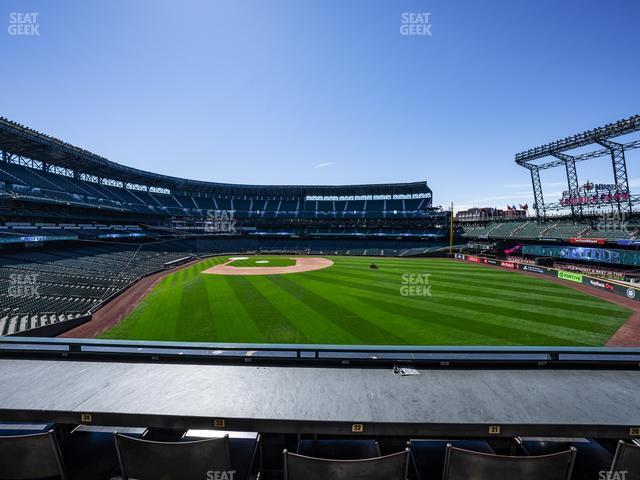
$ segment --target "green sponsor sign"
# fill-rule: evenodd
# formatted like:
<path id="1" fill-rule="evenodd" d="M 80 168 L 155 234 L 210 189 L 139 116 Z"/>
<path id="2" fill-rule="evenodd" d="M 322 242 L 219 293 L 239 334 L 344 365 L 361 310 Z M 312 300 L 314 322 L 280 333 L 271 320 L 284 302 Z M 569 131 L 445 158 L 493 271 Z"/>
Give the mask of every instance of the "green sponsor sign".
<path id="1" fill-rule="evenodd" d="M 558 270 L 558 278 L 578 283 L 582 283 L 583 275 L 579 273 L 570 272 L 561 270 Z"/>

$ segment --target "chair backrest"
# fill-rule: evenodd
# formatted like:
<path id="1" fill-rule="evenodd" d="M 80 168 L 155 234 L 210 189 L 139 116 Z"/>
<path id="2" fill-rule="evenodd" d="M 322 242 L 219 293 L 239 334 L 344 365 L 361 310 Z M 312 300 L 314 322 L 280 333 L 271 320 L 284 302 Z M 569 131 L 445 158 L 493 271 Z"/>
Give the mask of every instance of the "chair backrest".
<path id="1" fill-rule="evenodd" d="M 386 456 L 369 459 L 357 460 L 333 460 L 310 457 L 294 454 L 284 451 L 284 480 L 403 480 L 407 479 L 409 450 L 405 451 Z"/>
<path id="2" fill-rule="evenodd" d="M 630 480 L 640 479 L 640 446 L 629 444 L 621 440 L 619 443 L 612 463 L 611 472 L 616 473 L 625 472 L 624 477 Z M 619 478 L 623 478 L 621 474 Z"/>
<path id="3" fill-rule="evenodd" d="M 49 432 L 35 434 L 14 436 L 0 436 L 0 479 L 7 480 L 38 479 L 52 477 L 57 477 L 66 480 L 66 474 L 59 446 L 54 431 L 50 430 Z"/>
<path id="4" fill-rule="evenodd" d="M 350 460 L 376 458 L 381 456 L 378 442 L 374 440 L 362 440 L 364 439 L 350 440 L 341 439 L 339 440 L 328 439 L 324 440 L 301 440 L 298 444 L 298 449 L 297 454 L 310 457 L 329 459 L 333 459 Z"/>
<path id="5" fill-rule="evenodd" d="M 217 478 L 215 472 L 228 472 L 232 471 L 230 457 L 228 436 L 217 438 L 186 442 L 158 442 L 133 438 L 115 433 L 117 451 L 123 479 L 150 480 L 176 480 Z"/>
<path id="6" fill-rule="evenodd" d="M 471 477 L 475 480 L 514 479 L 523 480 L 570 480 L 576 453 L 575 448 L 562 452 L 547 455 L 535 456 L 506 456 L 475 452 L 453 447 L 448 443 L 446 453 L 443 480 L 467 480 Z"/>

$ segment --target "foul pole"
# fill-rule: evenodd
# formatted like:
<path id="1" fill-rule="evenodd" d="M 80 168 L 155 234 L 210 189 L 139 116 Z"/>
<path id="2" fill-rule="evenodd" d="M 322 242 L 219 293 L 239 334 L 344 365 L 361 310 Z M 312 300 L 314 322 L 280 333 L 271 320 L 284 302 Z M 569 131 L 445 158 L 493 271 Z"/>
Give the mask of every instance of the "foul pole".
<path id="1" fill-rule="evenodd" d="M 452 257 L 453 255 L 453 250 L 452 252 L 453 246 L 453 218 L 454 214 L 453 207 L 453 202 L 451 202 L 450 217 L 450 222 L 449 243 L 449 256 Z"/>

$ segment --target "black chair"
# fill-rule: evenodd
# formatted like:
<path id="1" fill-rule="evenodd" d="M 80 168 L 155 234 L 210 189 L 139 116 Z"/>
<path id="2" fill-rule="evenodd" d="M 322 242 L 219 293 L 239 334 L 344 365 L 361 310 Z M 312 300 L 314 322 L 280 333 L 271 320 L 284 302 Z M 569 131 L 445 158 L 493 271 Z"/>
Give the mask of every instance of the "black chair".
<path id="1" fill-rule="evenodd" d="M 374 440 L 355 440 L 343 439 L 337 440 L 324 439 L 320 440 L 301 440 L 298 445 L 297 454 L 308 457 L 339 460 L 354 460 L 374 458 L 381 456 L 378 442 Z"/>
<path id="2" fill-rule="evenodd" d="M 516 437 L 515 442 L 522 454 L 529 456 L 547 455 L 566 451 L 572 447 L 576 449 L 576 456 L 574 466 L 574 477 L 577 479 L 597 479 L 600 471 L 606 471 L 612 463 L 613 455 L 597 441 L 585 438 L 560 438 Z"/>
<path id="3" fill-rule="evenodd" d="M 533 457 L 508 456 L 480 453 L 456 448 L 448 444 L 446 453 L 443 480 L 486 480 L 507 479 L 530 480 L 570 480 L 572 473 L 576 450 L 572 448 L 565 452 Z"/>
<path id="4" fill-rule="evenodd" d="M 640 480 L 640 446 L 627 443 L 623 441 L 620 441 L 617 448 L 610 471 L 614 473 L 619 472 L 626 472 L 624 475 L 625 480 Z"/>
<path id="5" fill-rule="evenodd" d="M 0 436 L 0 479 L 4 480 L 43 479 L 59 479 L 64 480 L 68 479 L 54 430 L 43 433 L 14 436 Z"/>
<path id="6" fill-rule="evenodd" d="M 184 435 L 180 441 L 182 442 L 207 439 L 228 437 L 231 463 L 231 470 L 235 472 L 233 476 L 234 480 L 248 480 L 254 468 L 258 471 L 261 469 L 261 437 L 259 433 L 255 432 L 222 431 L 216 430 L 189 430 Z"/>
<path id="7" fill-rule="evenodd" d="M 405 451 L 377 458 L 358 460 L 336 460 L 308 457 L 290 453 L 284 450 L 284 480 L 406 480 L 408 472 L 409 449 Z"/>
<path id="8" fill-rule="evenodd" d="M 123 479 L 148 480 L 201 480 L 214 477 L 216 472 L 228 472 L 232 471 L 230 458 L 228 437 L 186 442 L 158 442 L 133 438 L 116 433 L 114 434 L 121 471 Z"/>
<path id="9" fill-rule="evenodd" d="M 443 475 L 447 445 L 450 444 L 454 447 L 471 451 L 482 453 L 493 454 L 494 452 L 488 442 L 481 440 L 446 440 L 424 439 L 410 439 L 409 446 L 412 460 L 417 476 L 421 480 L 441 480 Z"/>
<path id="10" fill-rule="evenodd" d="M 0 436 L 18 436 L 35 434 L 40 433 L 46 433 L 54 428 L 54 424 L 49 423 L 43 424 L 21 423 L 0 422 Z"/>
<path id="11" fill-rule="evenodd" d="M 103 479 L 108 478 L 118 470 L 118 458 L 113 435 L 116 432 L 132 437 L 140 437 L 145 433 L 145 428 L 130 428 L 84 425 L 80 425 L 62 440 L 60 445 L 63 458 L 70 480 Z"/>

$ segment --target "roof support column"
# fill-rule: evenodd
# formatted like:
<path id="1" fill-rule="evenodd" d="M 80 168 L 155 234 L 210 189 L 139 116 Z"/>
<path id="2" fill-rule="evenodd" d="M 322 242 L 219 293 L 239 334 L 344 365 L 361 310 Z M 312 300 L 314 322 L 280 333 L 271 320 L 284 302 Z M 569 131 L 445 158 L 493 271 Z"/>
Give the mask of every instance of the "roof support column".
<path id="1" fill-rule="evenodd" d="M 570 192 L 570 198 L 573 198 L 574 193 L 578 190 L 579 186 L 574 157 L 563 153 L 556 152 L 551 154 L 564 162 L 566 170 L 567 182 L 568 188 Z M 571 204 L 572 217 L 576 217 L 576 211 L 580 216 L 582 213 L 582 206 L 578 206 Z"/>
<path id="2" fill-rule="evenodd" d="M 625 211 L 632 212 L 632 205 L 629 188 L 628 179 L 624 149 L 623 145 L 609 140 L 597 140 L 597 143 L 610 150 L 615 184 L 617 191 L 629 194 L 628 200 L 622 202 L 618 199 L 618 211 L 620 212 Z"/>
<path id="3" fill-rule="evenodd" d="M 526 167 L 530 169 L 534 196 L 534 204 L 533 206 L 536 212 L 537 220 L 544 219 L 546 216 L 543 195 L 538 167 L 530 165 Z"/>

